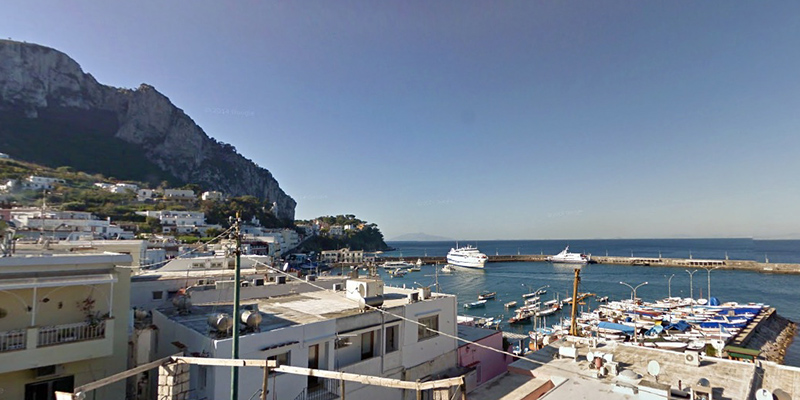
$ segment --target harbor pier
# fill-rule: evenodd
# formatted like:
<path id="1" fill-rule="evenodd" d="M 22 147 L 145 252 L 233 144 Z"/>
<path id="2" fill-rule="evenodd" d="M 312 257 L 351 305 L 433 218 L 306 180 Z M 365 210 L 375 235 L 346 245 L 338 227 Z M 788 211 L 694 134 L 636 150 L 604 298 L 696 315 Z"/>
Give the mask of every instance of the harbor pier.
<path id="1" fill-rule="evenodd" d="M 591 263 L 639 266 L 655 266 L 689 268 L 717 267 L 721 269 L 740 270 L 747 270 L 766 273 L 795 274 L 800 274 L 800 264 L 784 263 L 766 263 L 747 260 L 713 259 L 695 259 L 643 257 L 591 256 Z M 488 255 L 488 263 L 501 262 L 546 262 L 548 255 L 534 254 L 532 255 Z M 446 257 L 423 256 L 425 257 L 408 257 L 406 261 L 413 262 L 418 258 L 425 264 L 446 264 Z M 403 260 L 403 257 L 381 257 L 379 263 Z"/>

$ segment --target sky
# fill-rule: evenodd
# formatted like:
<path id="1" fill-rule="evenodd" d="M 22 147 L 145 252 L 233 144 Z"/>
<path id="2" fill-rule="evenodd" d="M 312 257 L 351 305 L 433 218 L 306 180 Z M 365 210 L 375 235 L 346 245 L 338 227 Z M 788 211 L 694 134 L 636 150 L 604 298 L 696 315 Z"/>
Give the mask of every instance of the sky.
<path id="1" fill-rule="evenodd" d="M 6 1 L 0 16 L 0 37 L 42 44 L 65 52 L 104 85 L 133 88 L 147 82 L 171 99 L 214 139 L 234 145 L 239 153 L 271 171 L 284 190 L 297 201 L 296 218 L 309 219 L 323 215 L 352 214 L 379 225 L 386 238 L 418 232 L 458 239 L 530 239 L 724 237 L 800 238 L 800 17 L 800 2 L 660 1 L 379 1 L 231 2 L 187 0 L 121 2 Z"/>

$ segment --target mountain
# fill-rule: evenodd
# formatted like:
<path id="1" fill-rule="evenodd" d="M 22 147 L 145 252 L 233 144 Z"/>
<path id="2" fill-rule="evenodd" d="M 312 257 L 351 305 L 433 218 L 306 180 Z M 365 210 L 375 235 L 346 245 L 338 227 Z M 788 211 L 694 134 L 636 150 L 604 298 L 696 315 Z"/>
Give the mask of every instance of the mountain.
<path id="1" fill-rule="evenodd" d="M 446 237 L 431 235 L 420 232 L 418 233 L 410 233 L 401 235 L 393 238 L 388 241 L 394 241 L 453 241 L 454 239 Z"/>
<path id="2" fill-rule="evenodd" d="M 193 183 L 209 190 L 217 190 L 233 196 L 250 195 L 276 203 L 277 216 L 284 220 L 293 220 L 296 202 L 282 190 L 272 174 L 236 152 L 235 147 L 212 139 L 186 114 L 152 86 L 144 84 L 135 89 L 116 88 L 98 83 L 90 74 L 84 73 L 78 63 L 65 54 L 45 46 L 0 39 L 0 151 L 18 159 L 52 167 L 69 166 L 79 170 L 124 179 L 143 181 L 155 185 L 165 181 L 173 185 Z"/>

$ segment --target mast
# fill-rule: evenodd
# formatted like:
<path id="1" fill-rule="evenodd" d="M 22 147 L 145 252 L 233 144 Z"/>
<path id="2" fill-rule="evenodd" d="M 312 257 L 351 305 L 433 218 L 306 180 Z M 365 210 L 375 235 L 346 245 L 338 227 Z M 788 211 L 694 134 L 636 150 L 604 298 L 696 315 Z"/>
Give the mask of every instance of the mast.
<path id="1" fill-rule="evenodd" d="M 570 335 L 579 336 L 579 333 L 577 329 L 577 305 L 578 289 L 578 285 L 580 281 L 580 277 L 579 275 L 580 271 L 579 267 L 574 269 L 575 274 L 573 288 L 572 305 L 571 314 L 571 318 Z"/>

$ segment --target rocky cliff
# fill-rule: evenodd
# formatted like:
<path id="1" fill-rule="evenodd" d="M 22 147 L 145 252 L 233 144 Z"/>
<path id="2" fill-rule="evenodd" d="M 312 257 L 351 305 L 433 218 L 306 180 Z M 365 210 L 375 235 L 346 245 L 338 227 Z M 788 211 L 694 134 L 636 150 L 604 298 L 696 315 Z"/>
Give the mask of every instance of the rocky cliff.
<path id="1" fill-rule="evenodd" d="M 296 202 L 282 190 L 270 172 L 237 153 L 233 147 L 210 138 L 192 119 L 151 86 L 144 84 L 136 89 L 121 89 L 99 84 L 90 74 L 84 73 L 78 63 L 60 51 L 37 45 L 0 39 L 0 151 L 21 159 L 51 166 L 70 166 L 123 179 L 133 179 L 153 182 L 162 180 L 194 183 L 232 195 L 251 195 L 277 203 L 278 218 L 293 220 Z"/>

